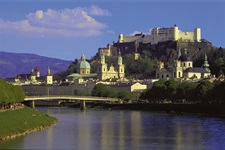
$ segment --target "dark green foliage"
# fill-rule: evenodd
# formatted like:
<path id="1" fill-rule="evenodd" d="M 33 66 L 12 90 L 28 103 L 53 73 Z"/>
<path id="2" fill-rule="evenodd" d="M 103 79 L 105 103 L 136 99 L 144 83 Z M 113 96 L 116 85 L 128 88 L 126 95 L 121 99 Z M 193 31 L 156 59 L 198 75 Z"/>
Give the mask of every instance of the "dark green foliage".
<path id="1" fill-rule="evenodd" d="M 116 97 L 121 99 L 128 100 L 132 98 L 132 96 L 130 92 L 126 90 L 122 89 L 124 90 L 120 90 L 116 91 L 115 89 L 110 89 L 107 85 L 100 83 L 98 84 L 94 87 L 91 95 L 93 96 L 104 97 L 109 97 L 116 98 Z"/>
<path id="2" fill-rule="evenodd" d="M 224 105 L 225 101 L 225 81 L 221 82 L 216 83 L 211 93 L 210 98 L 211 98 L 213 103 L 223 103 Z"/>
<path id="3" fill-rule="evenodd" d="M 195 93 L 196 84 L 192 82 L 183 81 L 185 82 L 181 82 L 178 87 L 177 92 L 177 98 L 180 99 L 184 99 L 189 102 L 193 102 L 196 96 L 194 93 Z"/>
<path id="4" fill-rule="evenodd" d="M 168 80 L 162 79 L 158 80 L 160 81 L 154 82 L 153 87 L 147 90 L 146 90 L 141 94 L 140 99 L 147 99 L 151 102 L 158 102 L 166 100 L 168 101 L 177 102 L 199 103 L 225 103 L 225 81 L 222 82 L 220 81 L 214 85 L 213 83 L 209 82 L 210 81 L 203 80 L 198 83 L 189 82 L 185 81 L 180 83 L 177 82 L 173 79 Z"/>
<path id="5" fill-rule="evenodd" d="M 133 54 L 127 54 L 124 56 L 124 60 L 125 70 L 126 76 L 131 76 L 142 74 L 142 75 L 147 74 L 153 74 L 155 71 L 155 67 L 157 63 L 157 61 L 156 59 L 152 60 L 150 57 L 151 54 L 147 51 L 144 51 L 144 54 L 140 56 L 138 60 L 135 60 Z"/>
<path id="6" fill-rule="evenodd" d="M 128 100 L 132 98 L 131 93 L 128 91 L 124 89 L 123 90 L 119 90 L 117 93 L 117 97 L 121 99 Z"/>
<path id="7" fill-rule="evenodd" d="M 5 104 L 14 103 L 18 103 L 24 101 L 25 95 L 25 94 L 22 89 L 21 87 L 12 85 L 8 83 L 7 83 L 2 79 L 0 77 L 0 105 L 3 104 L 3 105 Z"/>
<path id="8" fill-rule="evenodd" d="M 202 81 L 196 86 L 195 91 L 195 92 L 197 100 L 201 101 L 203 103 L 207 103 L 210 99 L 209 100 L 210 96 L 211 93 L 213 88 L 213 84 L 211 82 L 207 81 Z"/>
<path id="9" fill-rule="evenodd" d="M 94 87 L 91 95 L 94 96 L 102 97 L 106 97 L 107 92 L 108 88 L 105 84 L 100 83 L 98 84 Z"/>

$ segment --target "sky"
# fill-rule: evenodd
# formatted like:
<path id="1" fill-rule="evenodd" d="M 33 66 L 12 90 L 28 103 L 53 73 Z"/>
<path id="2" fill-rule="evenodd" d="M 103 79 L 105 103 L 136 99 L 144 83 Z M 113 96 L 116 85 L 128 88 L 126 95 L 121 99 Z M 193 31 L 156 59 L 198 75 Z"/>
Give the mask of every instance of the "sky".
<path id="1" fill-rule="evenodd" d="M 151 29 L 157 27 L 172 27 L 176 24 L 181 31 L 187 31 L 192 32 L 197 27 L 201 28 L 201 37 L 211 42 L 216 47 L 221 47 L 225 48 L 225 0 L 137 0 L 0 0 L 0 51 L 20 53 L 31 53 L 39 55 L 67 60 L 72 60 L 80 58 L 83 53 L 88 60 L 95 55 L 99 48 L 106 47 L 108 43 L 111 44 L 118 41 L 118 34 L 131 35 L 138 32 L 142 32 L 149 35 Z"/>

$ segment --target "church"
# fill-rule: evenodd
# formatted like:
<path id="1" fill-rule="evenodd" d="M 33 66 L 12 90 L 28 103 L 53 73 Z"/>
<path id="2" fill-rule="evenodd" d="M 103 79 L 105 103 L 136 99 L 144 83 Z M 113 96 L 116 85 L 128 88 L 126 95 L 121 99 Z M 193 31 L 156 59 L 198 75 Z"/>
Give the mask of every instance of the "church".
<path id="1" fill-rule="evenodd" d="M 170 78 L 181 79 L 190 80 L 194 80 L 207 78 L 211 77 L 211 75 L 207 58 L 206 53 L 205 55 L 205 59 L 203 64 L 202 67 L 193 67 L 193 62 L 191 56 L 190 57 L 187 53 L 187 49 L 184 49 L 183 55 L 181 55 L 181 52 L 179 48 L 178 55 L 178 56 L 176 60 L 174 60 L 173 68 L 165 68 L 164 66 L 164 62 L 159 62 L 158 67 L 156 71 L 156 77 L 157 79 Z"/>
<path id="2" fill-rule="evenodd" d="M 84 79 L 88 80 L 93 79 L 97 79 L 101 81 L 108 80 L 116 79 L 117 80 L 124 80 L 125 74 L 125 68 L 124 66 L 122 57 L 120 52 L 119 52 L 117 65 L 114 67 L 111 63 L 111 65 L 109 68 L 108 65 L 105 61 L 105 55 L 103 54 L 101 54 L 100 59 L 97 66 L 97 73 L 91 73 L 91 67 L 89 62 L 87 62 L 84 55 L 82 55 L 76 67 L 77 71 L 77 73 L 73 73 L 67 76 L 67 78 L 69 81 L 73 81 L 77 79 L 84 81 L 82 80 Z"/>
<path id="3" fill-rule="evenodd" d="M 100 59 L 100 61 L 97 68 L 97 77 L 99 80 L 114 79 L 124 80 L 125 74 L 125 68 L 124 66 L 122 57 L 120 52 L 119 51 L 118 57 L 118 61 L 116 67 L 114 67 L 111 63 L 111 65 L 108 70 L 108 65 L 105 61 L 105 57 L 104 54 L 101 54 Z"/>

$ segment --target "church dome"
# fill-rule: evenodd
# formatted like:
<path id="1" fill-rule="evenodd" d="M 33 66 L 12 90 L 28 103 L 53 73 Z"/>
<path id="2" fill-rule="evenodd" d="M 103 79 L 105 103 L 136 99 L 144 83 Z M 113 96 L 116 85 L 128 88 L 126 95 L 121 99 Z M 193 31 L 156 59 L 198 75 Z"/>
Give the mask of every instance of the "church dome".
<path id="1" fill-rule="evenodd" d="M 90 65 L 89 62 L 86 61 L 84 54 L 83 54 L 81 58 L 81 59 L 77 65 L 77 69 L 90 69 Z"/>
<path id="2" fill-rule="evenodd" d="M 185 56 L 181 56 L 180 59 L 182 61 L 192 61 L 192 57 L 187 55 L 183 55 Z"/>
<path id="3" fill-rule="evenodd" d="M 187 49 L 184 49 L 184 54 L 180 56 L 179 60 L 184 61 L 192 61 L 192 57 L 191 56 L 187 54 Z"/>

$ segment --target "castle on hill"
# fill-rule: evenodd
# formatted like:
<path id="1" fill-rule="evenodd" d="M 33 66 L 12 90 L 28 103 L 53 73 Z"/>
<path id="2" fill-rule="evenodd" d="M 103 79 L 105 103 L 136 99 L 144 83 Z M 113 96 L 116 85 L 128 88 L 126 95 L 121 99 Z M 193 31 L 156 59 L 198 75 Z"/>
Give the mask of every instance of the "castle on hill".
<path id="1" fill-rule="evenodd" d="M 144 35 L 143 33 L 134 35 L 135 36 L 125 36 L 122 34 L 119 35 L 118 43 L 130 42 L 134 42 L 135 41 L 145 43 L 158 44 L 156 43 L 168 41 L 170 40 L 173 41 L 177 41 L 196 42 L 201 42 L 201 29 L 199 28 L 194 28 L 194 31 L 192 32 L 186 32 L 188 31 L 183 32 L 177 28 L 179 27 L 175 25 L 173 26 L 175 27 L 163 28 L 153 28 L 150 35 Z"/>
<path id="2" fill-rule="evenodd" d="M 102 52 L 105 56 L 109 56 L 118 55 L 117 51 L 120 51 L 122 56 L 123 55 L 129 53 L 134 53 L 134 56 L 136 59 L 138 51 L 144 47 L 149 44 L 153 45 L 161 42 L 172 41 L 176 41 L 180 43 L 187 43 L 191 42 L 200 43 L 201 41 L 201 29 L 199 28 L 194 28 L 193 32 L 189 32 L 187 31 L 183 32 L 179 30 L 178 26 L 174 25 L 173 27 L 163 28 L 154 28 L 151 30 L 151 34 L 146 34 L 146 35 L 142 33 L 138 34 L 136 34 L 133 36 L 124 36 L 123 34 L 119 34 L 118 40 L 117 42 L 113 42 L 113 45 L 108 44 L 106 48 L 99 48 L 98 51 L 98 55 L 100 56 Z M 199 48 L 202 45 L 198 45 Z"/>

